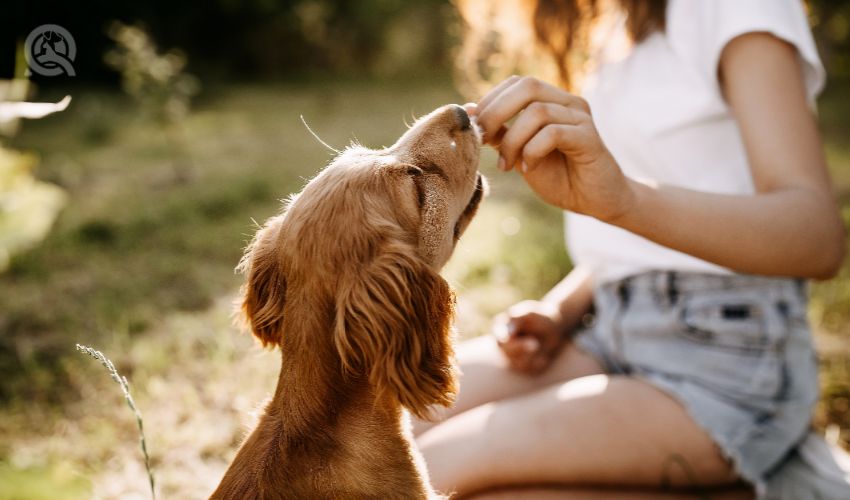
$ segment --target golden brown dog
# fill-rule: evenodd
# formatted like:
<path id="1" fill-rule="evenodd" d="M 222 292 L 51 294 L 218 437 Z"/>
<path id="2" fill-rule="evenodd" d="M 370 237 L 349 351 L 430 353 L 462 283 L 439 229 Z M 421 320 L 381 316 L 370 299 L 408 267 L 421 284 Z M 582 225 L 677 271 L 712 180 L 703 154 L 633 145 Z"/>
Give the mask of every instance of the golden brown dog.
<path id="1" fill-rule="evenodd" d="M 247 274 L 242 307 L 253 331 L 263 344 L 281 347 L 282 365 L 277 388 L 256 428 L 244 442 L 212 499 L 377 499 L 434 497 L 423 462 L 407 429 L 405 409 L 418 417 L 426 417 L 430 404 L 451 405 L 456 391 L 451 328 L 455 295 L 439 274 L 476 210 L 486 188 L 477 168 L 481 136 L 461 106 L 443 106 L 420 120 L 391 147 L 377 151 L 355 146 L 343 152 L 296 196 L 290 198 L 281 214 L 268 220 L 248 247 L 239 268 Z"/>

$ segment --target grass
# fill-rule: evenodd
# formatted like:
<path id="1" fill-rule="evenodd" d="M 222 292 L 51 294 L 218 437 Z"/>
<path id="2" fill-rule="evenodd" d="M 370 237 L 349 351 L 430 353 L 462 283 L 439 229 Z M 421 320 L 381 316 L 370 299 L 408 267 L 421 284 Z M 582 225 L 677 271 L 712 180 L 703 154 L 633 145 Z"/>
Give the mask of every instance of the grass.
<path id="1" fill-rule="evenodd" d="M 67 498 L 147 496 L 148 483 L 136 444 L 135 423 L 98 367 L 74 355 L 74 343 L 96 344 L 114 358 L 116 368 L 130 379 L 145 422 L 159 497 L 194 498 L 209 495 L 250 422 L 241 422 L 274 386 L 278 355 L 261 351 L 247 335 L 239 335 L 229 322 L 231 303 L 240 280 L 232 271 L 255 225 L 277 212 L 280 199 L 300 186 L 331 158 L 300 123 L 300 114 L 327 143 L 339 148 L 355 137 L 366 146 L 388 145 L 405 130 L 404 120 L 460 98 L 446 82 L 354 82 L 302 84 L 232 85 L 207 90 L 185 123 L 186 146 L 195 166 L 188 181 L 180 175 L 180 157 L 170 150 L 169 141 L 153 123 L 140 118 L 129 100 L 106 90 L 80 89 L 67 113 L 28 124 L 11 146 L 41 154 L 38 176 L 66 188 L 70 201 L 49 237 L 39 248 L 14 258 L 10 271 L 0 277 L 0 483 L 1 498 L 45 498 L 44 489 L 58 491 Z M 459 291 L 459 329 L 465 337 L 485 333 L 493 316 L 517 300 L 540 296 L 568 270 L 560 213 L 539 203 L 515 177 L 495 172 L 493 152 L 486 150 L 481 167 L 491 180 L 492 191 L 444 273 Z M 850 320 L 850 264 L 846 264 L 841 279 L 814 287 L 813 322 L 836 347 L 823 356 L 824 397 L 815 420 L 819 426 L 835 422 L 850 430 L 850 356 L 847 351 Z M 834 89 L 821 104 L 828 153 L 843 205 L 850 208 L 850 146 L 844 142 L 850 121 L 843 89 Z"/>
<path id="2" fill-rule="evenodd" d="M 6 500 L 66 500 L 88 498 L 91 488 L 88 480 L 78 476 L 67 466 L 20 468 L 4 462 L 0 462 L 0 484 L 2 484 L 2 497 Z"/>
<path id="3" fill-rule="evenodd" d="M 131 393 L 129 386 L 129 381 L 117 371 L 112 361 L 100 351 L 94 349 L 80 344 L 76 344 L 77 351 L 84 353 L 97 360 L 106 368 L 112 380 L 119 384 L 127 404 L 135 417 L 138 429 L 140 446 L 144 459 L 145 468 L 148 476 L 152 499 L 156 500 L 155 477 L 151 468 L 145 433 L 143 426 L 143 419 L 136 405 Z"/>

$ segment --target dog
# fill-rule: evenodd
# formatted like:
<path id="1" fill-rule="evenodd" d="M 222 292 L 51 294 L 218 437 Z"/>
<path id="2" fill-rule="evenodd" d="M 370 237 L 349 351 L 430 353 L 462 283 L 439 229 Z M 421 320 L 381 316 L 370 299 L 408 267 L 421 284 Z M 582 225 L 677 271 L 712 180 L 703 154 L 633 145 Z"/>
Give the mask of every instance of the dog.
<path id="1" fill-rule="evenodd" d="M 457 390 L 452 341 L 454 292 L 438 272 L 448 260 L 458 240 L 474 216 L 486 190 L 486 181 L 477 170 L 482 134 L 461 106 L 447 105 L 418 120 L 393 146 L 377 151 L 354 145 L 340 154 L 285 205 L 282 213 L 268 220 L 249 244 L 238 268 L 248 276 L 242 291 L 241 308 L 253 333 L 264 346 L 279 346 L 283 358 L 277 388 L 254 430 L 244 442 L 211 499 L 347 499 L 440 498 L 430 486 L 426 467 L 413 441 L 407 413 L 427 419 L 431 405 L 451 405 Z"/>

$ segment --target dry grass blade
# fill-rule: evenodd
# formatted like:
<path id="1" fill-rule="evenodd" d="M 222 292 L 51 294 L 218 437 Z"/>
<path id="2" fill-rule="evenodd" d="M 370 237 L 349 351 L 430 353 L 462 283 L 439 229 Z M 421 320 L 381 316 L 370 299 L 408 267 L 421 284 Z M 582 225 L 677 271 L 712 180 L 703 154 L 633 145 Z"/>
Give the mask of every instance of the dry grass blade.
<path id="1" fill-rule="evenodd" d="M 125 400 L 135 416 L 139 432 L 140 440 L 140 446 L 144 457 L 145 465 L 148 476 L 152 498 L 156 500 L 155 487 L 155 481 L 146 444 L 142 417 L 136 406 L 129 389 L 129 384 L 127 379 L 119 374 L 112 361 L 101 352 L 90 347 L 84 346 L 80 344 L 76 344 L 76 349 L 98 360 L 108 371 L 112 379 L 121 387 Z"/>

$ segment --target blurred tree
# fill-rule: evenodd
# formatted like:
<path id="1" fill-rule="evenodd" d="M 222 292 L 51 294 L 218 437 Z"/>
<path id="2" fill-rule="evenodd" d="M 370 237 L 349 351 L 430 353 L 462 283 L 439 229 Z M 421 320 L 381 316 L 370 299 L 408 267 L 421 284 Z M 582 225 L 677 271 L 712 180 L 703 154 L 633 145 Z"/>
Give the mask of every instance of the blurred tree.
<path id="1" fill-rule="evenodd" d="M 173 152 L 176 156 L 174 165 L 175 181 L 186 182 L 194 176 L 194 162 L 185 141 L 184 120 L 188 114 L 191 98 L 200 91 L 197 77 L 184 71 L 187 61 L 185 54 L 181 50 L 172 49 L 160 55 L 153 40 L 141 26 L 128 25 L 115 21 L 109 27 L 108 34 L 117 44 L 104 55 L 107 65 L 121 73 L 123 90 L 136 100 L 144 114 L 158 122 L 162 127 Z"/>
<path id="2" fill-rule="evenodd" d="M 820 51 L 829 75 L 832 80 L 850 80 L 850 1 L 844 0 L 809 0 L 810 14 L 810 20 L 816 38 L 818 42 Z"/>
<path id="3" fill-rule="evenodd" d="M 37 26 L 47 23 L 59 24 L 71 32 L 77 42 L 78 54 L 75 64 L 79 81 L 114 80 L 115 76 L 102 63 L 101 56 L 111 44 L 105 32 L 109 22 L 116 19 L 127 24 L 143 24 L 157 41 L 166 46 L 184 48 L 191 62 L 190 70 L 204 78 L 213 76 L 226 79 L 260 77 L 294 78 L 306 74 L 369 73 L 385 69 L 386 53 L 394 51 L 401 42 L 417 49 L 415 55 L 396 60 L 394 71 L 403 72 L 425 67 L 432 71 L 449 69 L 451 54 L 446 50 L 452 31 L 445 13 L 454 11 L 451 0 L 356 0 L 186 0 L 178 3 L 168 0 L 90 0 L 84 4 L 59 0 L 43 0 L 39 2 L 8 2 L 0 19 L 0 77 L 10 77 L 14 61 L 14 44 Z M 850 78 L 850 0 L 808 0 L 814 30 L 832 78 Z M 67 80 L 41 78 L 48 84 Z M 407 38 L 399 38 L 398 33 L 407 33 Z"/>
<path id="4" fill-rule="evenodd" d="M 57 0 L 45 0 L 39 3 L 15 2 L 5 6 L 0 21 L 0 76 L 12 73 L 14 42 L 25 38 L 32 29 L 42 24 L 53 23 L 63 26 L 74 36 L 78 48 L 75 66 L 78 81 L 115 79 L 102 64 L 101 56 L 111 44 L 105 29 L 112 20 L 146 26 L 153 38 L 166 46 L 177 46 L 185 50 L 192 64 L 191 71 L 204 77 L 241 78 L 260 76 L 295 77 L 308 73 L 373 72 L 389 43 L 386 32 L 402 19 L 412 20 L 414 28 L 426 25 L 427 29 L 412 29 L 420 54 L 408 61 L 410 69 L 427 62 L 430 70 L 440 66 L 448 67 L 449 55 L 444 49 L 447 32 L 443 16 L 450 7 L 450 0 L 422 0 L 415 2 L 400 0 L 189 0 L 178 2 L 167 0 L 149 0 L 145 2 L 126 0 L 92 0 L 85 5 Z M 40 78 L 46 84 L 67 80 L 63 78 Z"/>

